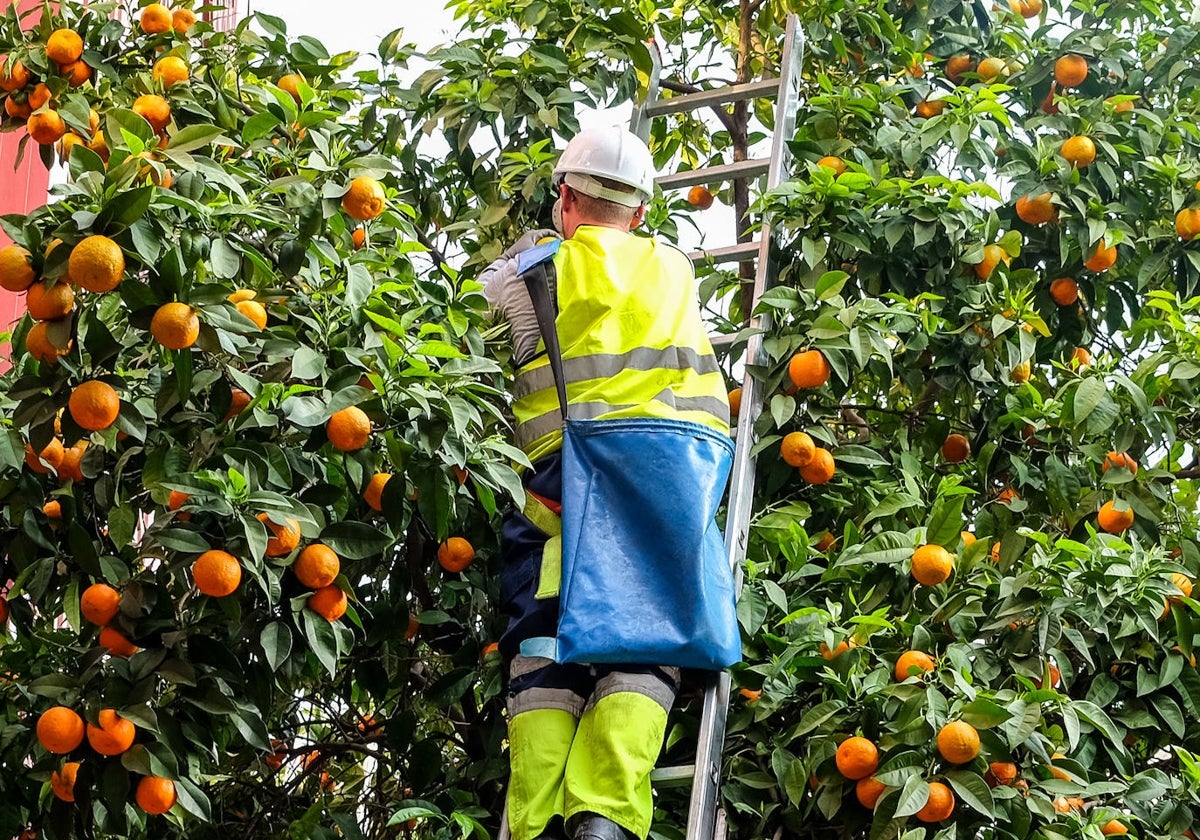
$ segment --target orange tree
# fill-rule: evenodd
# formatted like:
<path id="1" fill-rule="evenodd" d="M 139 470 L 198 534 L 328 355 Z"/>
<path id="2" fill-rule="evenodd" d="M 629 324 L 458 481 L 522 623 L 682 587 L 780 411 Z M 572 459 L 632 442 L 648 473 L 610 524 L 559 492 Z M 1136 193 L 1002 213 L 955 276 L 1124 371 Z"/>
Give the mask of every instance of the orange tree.
<path id="1" fill-rule="evenodd" d="M 47 837 L 281 836 L 394 837 L 422 816 L 431 834 L 486 817 L 476 790 L 496 792 L 501 774 L 498 656 L 483 653 L 496 636 L 493 514 L 518 485 L 505 435 L 501 367 L 486 354 L 479 288 L 427 257 L 376 125 L 361 116 L 372 80 L 349 78 L 353 54 L 332 56 L 313 38 L 288 39 L 281 21 L 264 15 L 230 33 L 215 33 L 188 9 L 157 4 L 74 3 L 32 11 L 25 32 L 11 7 L 0 22 L 4 128 L 20 138 L 22 154 L 61 160 L 71 176 L 45 207 L 1 220 L 14 244 L 0 252 L 3 286 L 25 294 L 29 314 L 14 326 L 2 381 L 0 448 L 0 717 L 0 837 L 31 828 Z M 439 544 L 456 537 L 453 570 L 438 564 Z"/>
<path id="2" fill-rule="evenodd" d="M 545 223 L 554 137 L 573 131 L 576 104 L 618 105 L 633 98 L 649 65 L 642 39 L 660 31 L 666 95 L 775 73 L 785 11 L 798 12 L 807 37 L 792 180 L 755 204 L 777 214 L 785 271 L 760 306 L 772 318 L 765 363 L 751 367 L 767 394 L 750 441 L 759 455 L 757 500 L 740 612 L 746 647 L 730 729 L 723 800 L 737 836 L 1068 838 L 1128 832 L 1142 837 L 1189 836 L 1197 808 L 1200 689 L 1193 652 L 1197 605 L 1189 595 L 1200 561 L 1196 539 L 1200 281 L 1196 50 L 1199 36 L 1188 14 L 1167 4 L 1017 2 L 990 10 L 980 3 L 764 2 L 663 4 L 464 0 L 453 4 L 471 35 L 436 53 L 415 94 L 384 92 L 378 111 L 388 124 L 439 129 L 446 142 L 435 147 L 413 132 L 401 188 L 423 205 L 426 236 L 451 238 L 484 261 L 518 230 Z M 742 107 L 656 126 L 651 143 L 661 164 L 737 160 L 770 113 Z M 740 333 L 748 314 L 738 276 L 707 271 L 704 285 L 719 328 Z M 666 196 L 650 212 L 651 225 L 670 234 L 694 212 L 680 196 Z M 681 803 L 664 791 L 659 829 L 676 837 Z M 696 723 L 681 713 L 668 748 L 681 759 Z M 726 184 L 709 189 L 739 211 L 755 201 Z"/>

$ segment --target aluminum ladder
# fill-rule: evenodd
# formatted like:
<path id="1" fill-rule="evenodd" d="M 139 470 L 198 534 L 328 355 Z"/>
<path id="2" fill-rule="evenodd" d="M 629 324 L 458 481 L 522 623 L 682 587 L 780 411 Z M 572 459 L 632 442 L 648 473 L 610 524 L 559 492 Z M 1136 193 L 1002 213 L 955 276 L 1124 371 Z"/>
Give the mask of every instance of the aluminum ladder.
<path id="1" fill-rule="evenodd" d="M 786 142 L 794 136 L 804 44 L 803 35 L 796 14 L 788 15 L 778 77 L 660 99 L 661 56 L 655 43 L 650 43 L 653 62 L 646 99 L 633 113 L 630 130 L 647 141 L 653 118 L 746 100 L 774 98 L 776 102 L 774 131 L 769 156 L 662 175 L 655 179 L 664 191 L 729 180 L 765 178 L 765 189 L 772 189 L 783 181 L 791 156 Z M 725 815 L 718 799 L 731 682 L 728 671 L 706 676 L 696 757 L 693 764 L 655 768 L 651 781 L 657 786 L 692 784 L 686 840 L 724 840 L 727 834 Z M 756 441 L 754 430 L 762 405 L 761 385 L 749 372 L 743 375 L 741 407 L 736 425 L 736 447 L 730 480 L 725 539 L 727 553 L 740 592 L 742 563 L 746 556 L 755 485 L 755 464 L 751 452 Z M 690 255 L 694 263 L 756 262 L 751 312 L 779 273 L 771 247 L 772 220 L 763 218 L 758 239 L 694 252 Z M 761 338 L 770 328 L 769 315 L 752 316 L 744 368 L 765 363 Z M 714 347 L 730 344 L 733 336 L 723 334 L 711 336 Z"/>

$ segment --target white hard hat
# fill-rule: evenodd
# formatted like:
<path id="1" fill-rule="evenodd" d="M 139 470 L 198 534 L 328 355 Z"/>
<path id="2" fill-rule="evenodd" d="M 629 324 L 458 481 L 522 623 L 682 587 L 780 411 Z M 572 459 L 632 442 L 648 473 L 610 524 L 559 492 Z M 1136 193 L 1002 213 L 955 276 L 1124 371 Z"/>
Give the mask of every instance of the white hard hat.
<path id="1" fill-rule="evenodd" d="M 634 208 L 646 202 L 654 193 L 654 164 L 648 148 L 642 140 L 626 129 L 614 126 L 610 128 L 585 129 L 572 139 L 560 157 L 553 174 L 554 184 L 563 183 L 587 195 Z M 596 177 L 606 178 L 631 187 L 635 191 L 629 192 L 610 188 L 597 181 Z"/>

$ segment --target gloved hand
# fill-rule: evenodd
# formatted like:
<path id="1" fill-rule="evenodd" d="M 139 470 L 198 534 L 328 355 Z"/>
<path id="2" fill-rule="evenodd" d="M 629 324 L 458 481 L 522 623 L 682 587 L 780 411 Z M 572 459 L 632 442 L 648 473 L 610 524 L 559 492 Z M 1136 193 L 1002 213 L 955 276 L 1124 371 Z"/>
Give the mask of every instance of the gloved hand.
<path id="1" fill-rule="evenodd" d="M 559 238 L 558 233 L 551 229 L 535 229 L 525 233 L 502 254 L 504 258 L 512 259 L 522 252 L 534 247 L 546 238 Z"/>

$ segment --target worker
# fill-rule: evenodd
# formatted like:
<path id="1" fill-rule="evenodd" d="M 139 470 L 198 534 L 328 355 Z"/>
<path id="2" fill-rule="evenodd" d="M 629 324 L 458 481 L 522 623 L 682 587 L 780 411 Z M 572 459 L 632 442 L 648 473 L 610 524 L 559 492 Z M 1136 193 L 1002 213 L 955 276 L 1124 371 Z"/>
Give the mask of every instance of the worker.
<path id="1" fill-rule="evenodd" d="M 533 465 L 522 477 L 528 498 L 523 509 L 509 513 L 503 522 L 501 600 L 510 620 L 499 646 L 509 665 L 508 709 L 511 774 L 507 805 L 509 827 L 514 840 L 627 840 L 648 835 L 653 809 L 649 776 L 661 750 L 668 714 L 679 686 L 679 668 L 663 666 L 558 664 L 551 658 L 522 652 L 523 641 L 554 636 L 558 619 L 556 535 L 561 504 L 561 415 L 559 399 L 545 352 L 538 353 L 540 335 L 532 301 L 516 266 L 518 254 L 555 233 L 543 229 L 528 233 L 480 276 L 490 305 L 510 323 L 516 368 L 514 411 L 516 441 Z M 672 246 L 630 233 L 643 219 L 654 189 L 652 156 L 643 141 L 625 129 L 587 129 L 569 141 L 554 171 L 563 240 L 554 257 L 556 325 L 570 387 L 568 403 L 595 417 L 661 417 L 694 421 L 728 435 L 729 415 L 726 387 L 700 316 L 696 283 L 688 256 Z"/>

